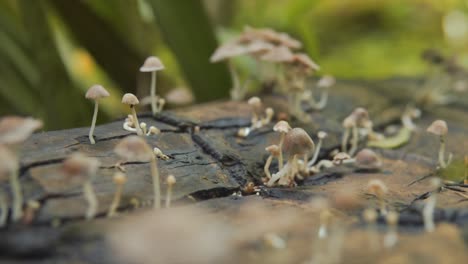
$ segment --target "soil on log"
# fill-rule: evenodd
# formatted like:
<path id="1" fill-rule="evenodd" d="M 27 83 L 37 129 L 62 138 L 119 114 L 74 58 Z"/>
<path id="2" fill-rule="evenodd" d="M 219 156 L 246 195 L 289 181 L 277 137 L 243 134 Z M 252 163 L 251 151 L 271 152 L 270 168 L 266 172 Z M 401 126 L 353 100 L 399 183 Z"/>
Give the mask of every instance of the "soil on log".
<path id="1" fill-rule="evenodd" d="M 0 263 L 310 263 L 468 263 L 468 186 L 456 183 L 463 179 L 463 158 L 468 148 L 468 97 L 462 95 L 452 105 L 424 108 L 422 117 L 414 122 L 418 125 L 409 142 L 396 149 L 376 150 L 383 158 L 383 170 L 373 172 L 357 170 L 350 165 L 331 169 L 305 179 L 295 187 L 267 187 L 262 184 L 263 166 L 268 156 L 264 147 L 279 142 L 279 135 L 271 130 L 274 123 L 255 131 L 245 138 L 236 137 L 238 129 L 250 125 L 250 110 L 245 102 L 216 102 L 173 111 L 166 111 L 154 118 L 147 114 L 140 114 L 140 121 L 161 129 L 161 135 L 144 137 L 151 146 L 160 148 L 170 159 L 157 161 L 162 177 L 162 194 L 166 193 L 165 179 L 171 173 L 177 180 L 173 190 L 173 209 L 152 211 L 153 191 L 149 163 L 129 162 L 123 164 L 128 175 L 117 217 L 109 219 L 105 217 L 116 189 L 111 178 L 116 171 L 115 164 L 120 161 L 113 150 L 118 141 L 131 133 L 122 129 L 123 119 L 99 126 L 95 130 L 96 145 L 90 145 L 87 137 L 88 127 L 34 134 L 22 147 L 20 177 L 25 200 L 37 200 L 41 205 L 29 224 L 10 223 L 0 230 Z M 340 81 L 332 88 L 327 107 L 321 111 L 307 111 L 313 122 L 306 124 L 291 120 L 292 127 L 303 127 L 315 141 L 319 129 L 328 132 L 320 158 L 330 158 L 331 153 L 339 148 L 342 131 L 341 122 L 356 107 L 366 107 L 378 133 L 392 125 L 398 126 L 401 113 L 413 100 L 412 94 L 420 82 L 408 79 L 394 79 L 376 82 Z M 80 186 L 63 186 L 57 172 L 62 161 L 76 150 L 98 159 L 103 163 L 93 184 L 99 200 L 98 218 L 90 221 L 83 219 L 87 205 Z M 364 208 L 378 203 L 376 197 L 367 193 L 366 186 L 370 179 L 380 179 L 389 187 L 385 202 L 400 213 L 398 229 L 399 241 L 392 249 L 383 249 L 381 243 L 390 229 L 383 218 L 378 219 L 374 238 L 360 216 Z M 344 190 L 355 192 L 363 202 L 357 208 L 334 208 L 327 239 L 319 240 L 320 213 L 310 201 L 315 197 L 333 198 Z M 425 201 L 433 190 L 428 179 L 435 174 L 456 182 L 440 191 L 434 218 L 439 225 L 434 233 L 425 233 L 421 213 Z M 449 129 L 447 150 L 455 155 L 452 165 L 444 171 L 436 171 L 436 162 L 439 143 L 436 137 L 425 132 L 425 128 L 436 119 L 446 119 Z M 213 242 L 204 241 L 206 247 L 212 245 L 211 253 L 203 253 L 203 246 L 191 248 L 185 236 L 208 236 L 215 231 Z M 133 234 L 127 231 L 133 223 L 136 232 L 147 233 L 137 256 L 130 250 Z M 279 112 L 287 112 L 286 99 L 278 96 L 265 96 L 264 103 Z M 253 193 L 242 193 L 243 188 L 251 181 L 258 187 Z M 11 198 L 9 184 L 3 183 L 0 187 Z M 171 227 L 183 229 L 175 234 L 168 231 Z M 277 170 L 277 163 L 272 163 L 272 170 Z M 181 207 L 191 212 L 180 212 Z"/>

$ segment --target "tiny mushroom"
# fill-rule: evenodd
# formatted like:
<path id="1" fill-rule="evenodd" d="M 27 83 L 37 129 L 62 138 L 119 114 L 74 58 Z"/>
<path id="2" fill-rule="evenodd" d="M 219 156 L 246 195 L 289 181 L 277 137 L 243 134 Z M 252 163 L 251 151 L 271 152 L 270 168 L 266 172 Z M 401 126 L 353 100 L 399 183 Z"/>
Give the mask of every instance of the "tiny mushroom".
<path id="1" fill-rule="evenodd" d="M 336 81 L 334 77 L 330 75 L 326 75 L 319 79 L 317 83 L 317 87 L 322 90 L 321 91 L 320 99 L 318 102 L 314 102 L 313 104 L 314 108 L 319 109 L 323 109 L 326 105 L 328 101 L 328 92 L 329 88 L 335 85 Z"/>
<path id="2" fill-rule="evenodd" d="M 163 160 L 168 160 L 170 159 L 169 156 L 165 155 L 159 148 L 155 147 L 154 149 L 153 147 L 153 152 L 156 157 Z"/>
<path id="3" fill-rule="evenodd" d="M 9 146 L 16 145 L 23 142 L 35 131 L 43 127 L 42 121 L 29 117 L 24 118 L 16 116 L 6 116 L 0 119 L 0 144 L 4 144 Z"/>
<path id="4" fill-rule="evenodd" d="M 445 153 L 446 137 L 448 133 L 448 128 L 446 122 L 442 120 L 436 120 L 428 127 L 426 131 L 435 135 L 439 136 L 440 140 L 440 146 L 438 155 L 438 159 L 439 165 L 442 169 L 447 167 L 447 165 L 451 163 L 452 154 L 449 154 L 448 161 L 445 160 Z"/>
<path id="5" fill-rule="evenodd" d="M 307 165 L 308 165 L 308 167 L 312 166 L 318 159 L 319 154 L 321 147 L 323 143 L 323 139 L 327 137 L 328 135 L 327 133 L 323 131 L 319 131 L 317 134 L 317 136 L 319 140 L 313 156 L 311 160 Z"/>
<path id="6" fill-rule="evenodd" d="M 125 104 L 129 105 L 132 112 L 133 119 L 136 129 L 137 135 L 141 136 L 143 133 L 140 127 L 135 108 L 136 107 L 134 106 L 139 104 L 139 102 L 138 98 L 134 95 L 130 93 L 127 93 L 123 95 L 122 99 L 122 103 Z"/>
<path id="7" fill-rule="evenodd" d="M 194 96 L 192 92 L 188 89 L 184 88 L 174 88 L 176 89 L 171 89 L 165 96 L 166 100 L 170 105 L 179 106 L 183 106 L 192 104 L 194 101 Z"/>
<path id="8" fill-rule="evenodd" d="M 388 191 L 388 189 L 386 185 L 381 180 L 377 179 L 374 179 L 370 180 L 367 186 L 368 192 L 376 196 L 379 202 L 380 212 L 383 216 L 387 214 L 386 204 L 385 203 L 384 196 Z"/>
<path id="9" fill-rule="evenodd" d="M 269 170 L 269 168 L 274 157 L 278 158 L 280 154 L 280 150 L 278 146 L 279 145 L 271 145 L 264 149 L 270 153 L 270 154 L 265 164 L 264 169 L 265 175 L 267 176 L 267 180 L 271 178 L 271 174 Z"/>
<path id="10" fill-rule="evenodd" d="M 345 130 L 344 131 L 342 138 L 341 151 L 343 152 L 347 152 L 347 147 L 350 134 L 351 130 L 353 130 L 353 138 L 356 133 L 357 136 L 357 125 L 354 116 L 350 115 L 344 119 L 342 125 Z"/>
<path id="11" fill-rule="evenodd" d="M 62 172 L 69 182 L 82 184 L 83 188 L 83 192 L 86 199 L 88 203 L 88 208 L 85 216 L 87 220 L 93 219 L 97 212 L 98 208 L 98 200 L 95 193 L 94 189 L 92 185 L 92 181 L 96 175 L 100 165 L 99 159 L 88 157 L 81 153 L 73 153 L 72 155 L 63 161 L 61 169 Z"/>
<path id="12" fill-rule="evenodd" d="M 333 160 L 332 161 L 334 165 L 340 165 L 344 163 L 346 163 L 346 161 L 352 160 L 350 155 L 345 152 L 339 152 L 333 156 Z"/>
<path id="13" fill-rule="evenodd" d="M 109 92 L 102 86 L 97 84 L 92 86 L 88 89 L 88 90 L 85 95 L 85 98 L 90 100 L 94 100 L 94 112 L 92 120 L 91 127 L 89 133 L 89 139 L 91 144 L 95 144 L 95 141 L 93 137 L 94 130 L 97 118 L 98 111 L 99 105 L 99 100 L 106 97 L 110 96 Z"/>
<path id="14" fill-rule="evenodd" d="M 165 207 L 168 208 L 170 207 L 171 203 L 172 193 L 172 189 L 173 187 L 176 183 L 176 179 L 174 175 L 169 175 L 166 180 L 168 188 L 167 186 L 167 190 L 166 195 Z"/>
<path id="15" fill-rule="evenodd" d="M 114 152 L 121 157 L 126 161 L 130 161 L 131 160 L 135 161 L 144 162 L 150 161 L 151 175 L 153 180 L 154 198 L 154 208 L 156 209 L 160 208 L 161 201 L 160 194 L 160 189 L 159 174 L 156 157 L 152 151 L 150 147 L 145 140 L 137 136 L 128 136 L 120 141 L 114 148 Z"/>
<path id="16" fill-rule="evenodd" d="M 260 119 L 260 115 L 262 111 L 262 103 L 260 98 L 255 96 L 256 97 L 252 97 L 248 100 L 248 104 L 251 106 L 252 110 L 252 116 L 251 121 L 253 129 L 254 128 L 256 127 L 257 123 Z"/>
<path id="17" fill-rule="evenodd" d="M 278 161 L 279 163 L 279 169 L 282 169 L 283 165 L 283 155 L 282 150 L 284 142 L 285 137 L 287 133 L 291 130 L 291 128 L 288 122 L 283 120 L 282 120 L 275 124 L 274 128 L 273 126 L 273 131 L 281 133 L 280 134 L 280 141 L 278 145 L 280 154 L 279 155 Z"/>
<path id="18" fill-rule="evenodd" d="M 273 176 L 267 184 L 268 186 L 272 186 L 279 178 L 281 184 L 288 183 L 292 183 L 295 175 L 299 171 L 298 165 L 297 156 L 301 155 L 304 156 L 304 163 L 307 164 L 307 155 L 315 150 L 315 145 L 313 141 L 304 129 L 300 128 L 294 128 L 286 134 L 284 141 L 284 151 L 288 156 L 288 161 L 284 167 L 277 173 Z"/>
<path id="19" fill-rule="evenodd" d="M 20 182 L 18 178 L 19 162 L 15 154 L 9 150 L 6 146 L 0 144 L 0 183 L 9 179 L 12 190 L 13 195 L 13 199 L 12 214 L 13 221 L 17 221 L 21 219 L 22 215 L 23 199 Z M 7 211 L 2 208 L 0 226 L 1 226 L 5 223 L 7 215 Z M 0 199 L 4 202 L 2 193 Z M 7 205 L 2 204 L 2 207 L 5 206 Z"/>
<path id="20" fill-rule="evenodd" d="M 163 64 L 159 58 L 155 56 L 151 56 L 146 59 L 144 63 L 140 68 L 140 72 L 151 72 L 151 84 L 150 88 L 151 106 L 152 112 L 154 116 L 158 113 L 158 109 L 156 101 L 156 72 L 164 69 L 165 68 Z"/>
<path id="21" fill-rule="evenodd" d="M 373 151 L 369 149 L 362 149 L 361 151 L 357 153 L 355 159 L 354 157 L 354 162 L 356 166 L 360 169 L 367 170 L 377 170 L 381 168 L 382 166 L 382 161 L 380 157 Z"/>
<path id="22" fill-rule="evenodd" d="M 113 176 L 113 181 L 116 186 L 116 190 L 115 191 L 113 200 L 109 208 L 109 210 L 107 214 L 107 217 L 112 217 L 115 215 L 116 211 L 120 204 L 122 193 L 123 187 L 124 185 L 127 181 L 127 177 L 124 173 L 120 172 L 116 172 Z"/>

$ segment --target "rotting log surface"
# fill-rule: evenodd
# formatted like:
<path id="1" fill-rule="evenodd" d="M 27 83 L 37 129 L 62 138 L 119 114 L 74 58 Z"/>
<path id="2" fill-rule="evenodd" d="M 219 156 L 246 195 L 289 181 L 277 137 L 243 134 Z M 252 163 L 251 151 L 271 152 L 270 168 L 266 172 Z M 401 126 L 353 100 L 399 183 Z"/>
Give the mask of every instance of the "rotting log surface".
<path id="1" fill-rule="evenodd" d="M 166 161 L 160 160 L 158 164 L 163 180 L 171 173 L 178 179 L 173 192 L 175 204 L 192 204 L 213 210 L 221 214 L 251 200 L 260 200 L 267 204 L 298 207 L 314 196 L 330 196 L 342 189 L 358 190 L 369 203 L 375 203 L 375 198 L 367 194 L 365 189 L 368 181 L 375 178 L 381 179 L 388 185 L 390 192 L 385 198 L 388 203 L 401 211 L 400 226 L 412 232 L 418 232 L 422 230 L 421 203 L 431 190 L 428 180 L 422 177 L 434 174 L 439 143 L 437 138 L 424 132 L 425 128 L 435 119 L 447 120 L 450 132 L 447 149 L 455 155 L 454 164 L 462 164 L 461 160 L 466 153 L 468 144 L 468 98 L 463 94 L 452 106 L 439 106 L 424 110 L 422 118 L 415 121 L 419 128 L 409 143 L 396 150 L 378 150 L 384 161 L 383 171 L 377 172 L 363 172 L 347 167 L 327 171 L 306 179 L 295 188 L 262 187 L 259 196 L 245 197 L 230 196 L 251 181 L 260 186 L 266 156 L 265 147 L 278 142 L 279 136 L 272 131 L 272 124 L 253 132 L 245 140 L 235 136 L 238 129 L 249 125 L 250 111 L 244 102 L 217 102 L 164 113 L 153 119 L 149 114 L 140 114 L 140 121 L 161 129 L 162 135 L 145 137 L 151 146 L 160 148 L 170 159 Z M 114 165 L 120 160 L 112 150 L 117 142 L 130 133 L 122 129 L 122 119 L 108 124 L 98 126 L 95 131 L 96 145 L 90 145 L 87 137 L 88 127 L 34 134 L 24 145 L 21 151 L 21 167 L 20 174 L 25 200 L 33 199 L 40 202 L 41 207 L 30 225 L 11 224 L 0 230 L 0 262 L 12 263 L 24 261 L 31 263 L 67 263 L 71 260 L 81 263 L 114 263 L 113 257 L 105 242 L 106 228 L 101 228 L 113 220 L 104 219 L 115 189 L 111 177 L 116 170 Z M 341 121 L 357 106 L 367 107 L 378 131 L 391 124 L 399 124 L 399 117 L 407 104 L 411 102 L 410 91 L 418 84 L 415 80 L 395 79 L 377 82 L 342 81 L 332 88 L 329 103 L 323 111 L 310 112 L 313 122 L 309 124 L 292 123 L 302 127 L 315 139 L 319 129 L 329 133 L 319 157 L 324 158 L 340 145 Z M 87 222 L 83 218 L 87 206 L 79 186 L 61 186 L 56 172 L 62 160 L 76 150 L 99 159 L 103 164 L 93 184 L 99 199 L 98 220 Z M 129 179 L 124 189 L 120 213 L 125 214 L 151 207 L 153 195 L 149 163 L 129 162 L 124 165 Z M 468 223 L 468 200 L 457 193 L 468 194 L 468 187 L 458 186 L 440 193 L 435 220 L 455 223 L 466 230 Z M 264 99 L 266 106 L 273 106 L 277 112 L 287 109 L 285 100 L 279 97 L 269 96 Z M 140 209 L 135 209 L 131 201 L 137 199 Z M 200 132 L 194 133 L 194 126 L 200 126 Z M 5 183 L 1 188 L 6 192 L 10 191 Z M 166 193 L 166 185 L 162 183 L 162 193 Z M 278 168 L 274 162 L 272 169 Z M 245 261 L 258 261 L 254 258 Z"/>

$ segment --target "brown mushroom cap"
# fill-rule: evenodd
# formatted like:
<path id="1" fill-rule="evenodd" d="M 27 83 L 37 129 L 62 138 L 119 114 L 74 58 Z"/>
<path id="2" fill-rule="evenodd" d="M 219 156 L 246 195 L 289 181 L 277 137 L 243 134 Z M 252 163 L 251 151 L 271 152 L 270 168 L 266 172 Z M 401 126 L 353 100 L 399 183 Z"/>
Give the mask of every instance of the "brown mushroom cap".
<path id="1" fill-rule="evenodd" d="M 275 127 L 274 125 L 273 129 L 275 132 L 286 133 L 290 131 L 292 129 L 287 121 L 282 120 L 275 124 Z"/>
<path id="2" fill-rule="evenodd" d="M 61 171 L 64 175 L 70 178 L 74 178 L 70 180 L 84 181 L 94 176 L 99 168 L 100 164 L 99 160 L 96 158 L 88 157 L 81 153 L 78 152 L 73 154 L 65 160 L 64 160 L 62 164 Z"/>
<path id="3" fill-rule="evenodd" d="M 122 102 L 123 104 L 132 105 L 137 105 L 139 104 L 139 100 L 138 99 L 134 94 L 130 93 L 125 93 L 122 98 Z"/>
<path id="4" fill-rule="evenodd" d="M 145 162 L 150 160 L 154 155 L 149 146 L 144 139 L 138 136 L 128 136 L 120 141 L 114 148 L 114 152 L 118 155 L 123 158 L 127 161 L 134 161 Z"/>
<path id="5" fill-rule="evenodd" d="M 165 68 L 161 61 L 158 57 L 155 56 L 151 56 L 147 58 L 144 63 L 140 68 L 140 72 L 153 72 L 162 70 Z"/>
<path id="6" fill-rule="evenodd" d="M 117 185 L 122 185 L 126 183 L 127 181 L 127 177 L 124 173 L 120 172 L 116 172 L 113 176 L 113 182 Z"/>
<path id="7" fill-rule="evenodd" d="M 300 128 L 294 128 L 288 132 L 285 137 L 284 142 L 284 151 L 290 155 L 302 155 L 310 153 L 314 151 L 315 145 L 311 138 L 304 129 Z"/>
<path id="8" fill-rule="evenodd" d="M 260 59 L 266 61 L 280 63 L 290 62 L 294 59 L 294 55 L 290 50 L 290 49 L 284 46 L 280 46 L 271 49 L 267 51 L 262 55 Z"/>
<path id="9" fill-rule="evenodd" d="M 246 45 L 246 52 L 255 56 L 258 56 L 263 54 L 275 48 L 276 47 L 272 44 L 261 40 L 256 40 Z"/>
<path id="10" fill-rule="evenodd" d="M 271 145 L 267 147 L 264 149 L 267 151 L 272 155 L 275 156 L 279 156 L 280 152 L 279 146 L 277 145 Z"/>
<path id="11" fill-rule="evenodd" d="M 343 152 L 340 152 L 338 153 L 333 156 L 333 161 L 331 161 L 335 164 L 341 164 L 344 160 L 348 160 L 352 158 L 347 153 Z"/>
<path id="12" fill-rule="evenodd" d="M 246 54 L 247 53 L 247 49 L 237 43 L 230 42 L 219 47 L 218 47 L 210 58 L 210 62 L 213 63 L 219 62 L 230 58 Z"/>
<path id="13" fill-rule="evenodd" d="M 293 65 L 298 66 L 302 68 L 307 71 L 316 71 L 320 70 L 320 66 L 313 61 L 307 54 L 303 53 L 297 53 L 299 54 L 294 54 L 292 59 L 291 62 Z"/>
<path id="14" fill-rule="evenodd" d="M 18 161 L 18 160 L 15 154 L 9 150 L 6 146 L 2 145 L 0 145 L 0 182 L 3 181 L 8 180 L 11 173 L 19 168 Z"/>
<path id="15" fill-rule="evenodd" d="M 388 192 L 388 189 L 384 182 L 378 179 L 373 179 L 368 182 L 367 188 L 370 193 L 376 195 L 376 196 L 380 196 Z"/>
<path id="16" fill-rule="evenodd" d="M 382 166 L 382 162 L 378 155 L 373 151 L 369 149 L 364 149 L 359 152 L 356 155 L 355 159 L 355 163 L 358 168 L 367 169 L 377 169 L 381 167 Z"/>
<path id="17" fill-rule="evenodd" d="M 270 28 L 260 28 L 258 29 L 246 26 L 243 33 L 239 38 L 239 42 L 243 43 L 252 41 L 260 39 L 275 44 L 287 47 L 293 49 L 298 49 L 302 47 L 302 43 L 299 41 L 293 38 L 286 33 L 281 32 L 277 32 Z"/>
<path id="18" fill-rule="evenodd" d="M 448 132 L 448 128 L 446 122 L 442 120 L 436 120 L 428 127 L 426 131 L 433 134 L 440 136 L 445 136 Z"/>
<path id="19" fill-rule="evenodd" d="M 174 185 L 176 183 L 176 179 L 174 175 L 169 175 L 166 180 L 167 184 L 170 185 Z"/>
<path id="20" fill-rule="evenodd" d="M 0 121 L 0 144 L 15 144 L 20 143 L 24 141 L 36 130 L 42 128 L 43 124 L 42 121 L 35 119 L 30 117 L 26 118 L 15 116 L 5 116 Z"/>
<path id="21" fill-rule="evenodd" d="M 86 99 L 96 100 L 110 96 L 109 92 L 102 86 L 97 84 L 91 86 L 86 93 L 85 96 Z"/>
<path id="22" fill-rule="evenodd" d="M 347 117 L 343 120 L 342 126 L 345 128 L 351 128 L 356 125 L 356 120 L 354 116 L 351 115 Z"/>

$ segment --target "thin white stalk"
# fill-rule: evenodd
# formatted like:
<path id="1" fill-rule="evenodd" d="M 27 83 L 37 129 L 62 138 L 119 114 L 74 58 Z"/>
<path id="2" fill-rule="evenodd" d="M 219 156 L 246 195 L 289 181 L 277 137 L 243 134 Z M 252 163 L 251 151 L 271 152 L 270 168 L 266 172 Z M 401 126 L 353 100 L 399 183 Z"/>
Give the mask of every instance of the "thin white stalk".
<path id="1" fill-rule="evenodd" d="M 281 131 L 280 140 L 280 141 L 278 145 L 279 149 L 279 153 L 278 162 L 279 169 L 280 171 L 283 167 L 283 162 L 284 162 L 283 158 L 283 154 L 282 149 L 286 133 L 282 133 Z"/>
<path id="2" fill-rule="evenodd" d="M 308 167 L 314 166 L 312 165 L 317 161 L 322 144 L 323 140 L 323 139 L 320 138 L 316 148 L 314 154 L 312 158 L 307 164 Z"/>
<path id="3" fill-rule="evenodd" d="M 350 156 L 354 156 L 355 152 L 357 151 L 359 140 L 359 133 L 358 129 L 356 125 L 354 125 L 352 129 L 351 150 L 350 148 L 349 154 Z"/>
<path id="4" fill-rule="evenodd" d="M 99 107 L 97 106 L 99 105 L 98 100 L 95 100 L 94 114 L 93 115 L 91 127 L 89 133 L 89 139 L 91 144 L 95 144 L 95 141 L 93 137 L 95 126 L 97 118 L 98 110 Z"/>
<path id="5" fill-rule="evenodd" d="M 345 129 L 342 139 L 341 151 L 346 153 L 347 151 L 347 145 L 349 137 L 350 131 L 350 129 L 349 128 L 345 128 Z"/>
<path id="6" fill-rule="evenodd" d="M 98 201 L 92 185 L 91 180 L 87 180 L 83 185 L 83 190 L 86 201 L 87 199 L 88 204 L 88 208 L 86 214 L 86 219 L 89 220 L 94 218 L 97 212 L 98 206 Z"/>
<path id="7" fill-rule="evenodd" d="M 282 178 L 287 176 L 289 173 L 290 168 L 291 170 L 292 163 L 291 165 L 288 161 L 283 167 L 281 170 L 279 170 L 275 175 L 274 173 L 268 182 L 267 185 L 268 186 L 270 187 L 273 186 L 275 182 Z"/>
<path id="8" fill-rule="evenodd" d="M 265 174 L 269 180 L 270 178 L 271 180 L 271 174 L 269 170 L 269 168 L 273 159 L 273 155 L 270 155 L 267 160 L 265 164 L 264 169 Z"/>
<path id="9" fill-rule="evenodd" d="M 324 108 L 326 106 L 328 99 L 328 89 L 326 88 L 321 88 L 323 89 L 321 93 L 321 97 L 319 102 L 317 103 L 316 104 L 316 109 L 320 110 Z"/>
<path id="10" fill-rule="evenodd" d="M 137 135 L 142 136 L 144 135 L 140 126 L 136 112 L 136 111 L 134 106 L 131 106 L 132 113 L 135 124 Z"/>
<path id="11" fill-rule="evenodd" d="M 433 216 L 437 200 L 436 193 L 432 193 L 427 199 L 427 200 L 422 212 L 423 216 L 425 230 L 428 232 L 433 232 L 435 228 L 435 226 Z"/>
<path id="12" fill-rule="evenodd" d="M 447 163 L 445 161 L 445 138 L 444 136 L 440 136 L 440 147 L 438 156 L 439 162 L 439 164 L 441 168 L 445 168 L 447 167 Z"/>
<path id="13" fill-rule="evenodd" d="M 155 209 L 159 209 L 161 206 L 160 188 L 159 171 L 158 171 L 156 158 L 153 154 L 152 157 L 150 164 L 151 168 L 151 173 L 153 182 L 154 198 L 154 203 L 153 205 Z"/>
<path id="14" fill-rule="evenodd" d="M 172 189 L 172 184 L 169 184 L 167 189 L 166 196 L 165 206 L 166 208 L 170 208 L 171 203 Z"/>
<path id="15" fill-rule="evenodd" d="M 22 205 L 23 207 L 23 199 L 20 182 L 19 182 L 18 178 L 18 174 L 17 170 L 10 172 L 10 182 L 13 194 L 13 199 L 12 218 L 15 222 L 21 219 L 23 214 Z"/>
<path id="16" fill-rule="evenodd" d="M 108 212 L 107 217 L 113 217 L 115 214 L 117 209 L 120 204 L 122 192 L 123 186 L 123 184 L 118 184 L 115 192 L 113 200 L 111 204 Z"/>
<path id="17" fill-rule="evenodd" d="M 233 81 L 233 86 L 230 93 L 231 95 L 231 99 L 237 101 L 242 100 L 243 98 L 242 89 L 240 83 L 239 77 L 232 63 L 233 62 L 228 62 L 228 66 L 232 81 Z"/>
<path id="18" fill-rule="evenodd" d="M 151 72 L 151 88 L 150 92 L 151 100 L 151 107 L 153 116 L 155 116 L 157 114 L 156 97 L 156 71 L 152 71 L 154 72 Z"/>

